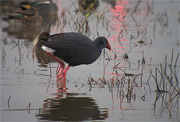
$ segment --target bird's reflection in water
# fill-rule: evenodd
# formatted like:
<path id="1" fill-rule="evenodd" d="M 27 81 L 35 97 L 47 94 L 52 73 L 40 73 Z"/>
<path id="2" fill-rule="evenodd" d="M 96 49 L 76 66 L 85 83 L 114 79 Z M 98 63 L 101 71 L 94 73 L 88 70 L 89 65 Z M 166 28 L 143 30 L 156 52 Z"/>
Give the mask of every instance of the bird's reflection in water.
<path id="1" fill-rule="evenodd" d="M 95 101 L 95 100 L 90 97 L 86 96 L 86 94 L 76 93 L 68 93 L 62 88 L 64 88 L 63 84 L 59 84 L 58 88 L 58 92 L 54 98 L 51 98 L 44 100 L 43 109 L 35 116 L 41 121 L 76 121 L 95 120 L 103 120 L 108 117 L 108 109 L 106 108 L 99 108 Z M 60 83 L 64 83 L 60 81 L 58 81 L 62 79 L 58 79 L 57 82 Z"/>
<path id="2" fill-rule="evenodd" d="M 66 93 L 67 88 L 66 87 L 66 77 L 65 79 L 61 78 L 58 78 L 58 76 L 56 81 L 57 87 L 57 93 L 62 94 L 62 93 Z"/>
<path id="3" fill-rule="evenodd" d="M 13 25 L 6 27 L 2 29 L 2 31 L 7 33 L 8 35 L 17 39 L 23 39 L 28 41 L 26 42 L 32 42 L 35 37 L 37 37 L 37 36 L 41 31 L 41 27 L 39 26 L 26 26 L 24 25 L 20 26 Z"/>

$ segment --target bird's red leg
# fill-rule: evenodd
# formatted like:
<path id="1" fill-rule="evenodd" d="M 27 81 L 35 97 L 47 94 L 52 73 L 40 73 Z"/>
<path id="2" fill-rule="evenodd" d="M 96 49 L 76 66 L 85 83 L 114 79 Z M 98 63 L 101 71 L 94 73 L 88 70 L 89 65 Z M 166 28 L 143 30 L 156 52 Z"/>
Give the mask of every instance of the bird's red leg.
<path id="1" fill-rule="evenodd" d="M 63 66 L 58 67 L 62 69 L 61 70 L 60 73 L 55 77 L 60 78 L 64 71 L 64 66 Z"/>
<path id="2" fill-rule="evenodd" d="M 53 55 L 51 53 L 47 52 L 47 54 L 56 60 L 60 65 L 64 67 L 64 63 Z"/>
<path id="3" fill-rule="evenodd" d="M 62 66 L 62 64 L 58 67 L 57 74 L 63 74 L 62 73 L 64 70 L 64 66 L 65 68 L 64 63 Z M 60 72 L 61 73 L 59 73 L 59 72 Z"/>
<path id="4" fill-rule="evenodd" d="M 60 64 L 57 71 L 57 75 L 58 74 L 62 66 Z"/>
<path id="5" fill-rule="evenodd" d="M 67 71 L 70 67 L 69 65 L 66 67 L 66 69 L 64 70 L 65 67 L 65 64 L 63 62 L 50 53 L 51 53 L 47 52 L 47 55 L 51 56 L 51 57 L 57 61 L 60 65 L 58 69 L 57 73 L 59 73 L 56 77 L 57 77 L 57 80 L 58 78 L 62 78 L 62 86 L 63 88 L 66 88 L 66 73 L 67 73 Z M 60 73 L 59 72 L 60 72 Z M 60 80 L 61 81 L 61 80 Z M 66 89 L 65 90 L 66 90 Z"/>
<path id="6" fill-rule="evenodd" d="M 64 68 L 63 73 L 61 70 L 61 73 L 58 73 L 60 74 L 55 77 L 60 78 L 66 79 L 66 74 L 69 68 L 70 68 L 69 64 L 66 68 L 65 70 Z"/>
<path id="7" fill-rule="evenodd" d="M 51 53 L 47 52 L 47 54 L 53 58 L 60 64 L 59 68 L 58 68 L 58 73 L 60 71 L 60 73 L 56 77 L 61 78 L 62 77 L 63 79 L 66 79 L 66 74 L 68 70 L 71 67 L 69 65 L 66 67 L 66 69 L 63 68 L 65 67 L 65 64 L 60 60 L 53 55 Z M 61 70 L 61 71 L 60 70 Z"/>
<path id="8" fill-rule="evenodd" d="M 62 78 L 65 79 L 66 79 L 66 74 L 69 68 L 70 68 L 69 64 L 63 72 L 63 74 Z"/>
<path id="9" fill-rule="evenodd" d="M 51 53 L 47 52 L 47 55 L 51 56 L 54 59 L 61 65 L 59 66 L 57 73 L 59 73 L 59 71 L 60 71 L 60 74 L 57 77 L 59 76 L 62 75 L 63 72 L 64 70 L 65 64 L 60 60 L 53 55 Z M 61 71 L 60 70 L 61 70 Z"/>

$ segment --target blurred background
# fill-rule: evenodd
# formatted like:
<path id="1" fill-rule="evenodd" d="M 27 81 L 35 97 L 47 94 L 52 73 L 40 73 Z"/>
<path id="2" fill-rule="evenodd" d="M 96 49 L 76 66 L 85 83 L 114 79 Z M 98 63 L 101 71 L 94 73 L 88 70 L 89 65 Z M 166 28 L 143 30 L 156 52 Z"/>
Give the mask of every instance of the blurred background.
<path id="1" fill-rule="evenodd" d="M 0 43 L 1 65 L 1 109 L 1 121 L 142 121 L 180 121 L 179 117 L 180 105 L 179 100 L 180 96 L 179 75 L 179 51 L 179 29 L 180 19 L 179 0 L 160 1 L 148 0 L 53 0 L 0 0 L 1 4 L 1 39 Z M 55 61 L 46 55 L 37 42 L 37 38 L 41 33 L 46 31 L 51 34 L 67 32 L 78 32 L 84 34 L 93 40 L 99 36 L 105 36 L 111 44 L 112 51 L 104 50 L 98 60 L 90 65 L 83 65 L 71 68 L 67 73 L 66 90 L 61 88 L 61 80 L 55 78 L 58 65 Z"/>

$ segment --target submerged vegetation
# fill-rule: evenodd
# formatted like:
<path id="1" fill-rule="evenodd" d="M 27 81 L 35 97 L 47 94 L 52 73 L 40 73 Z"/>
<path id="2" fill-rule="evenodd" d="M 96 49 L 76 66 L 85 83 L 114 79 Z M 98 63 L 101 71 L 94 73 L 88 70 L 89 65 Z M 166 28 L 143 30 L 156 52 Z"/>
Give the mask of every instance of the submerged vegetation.
<path id="1" fill-rule="evenodd" d="M 154 104 L 154 113 L 156 113 L 156 107 L 158 102 L 160 103 L 161 101 L 161 106 L 160 115 L 161 115 L 163 111 L 168 111 L 169 115 L 169 118 L 174 119 L 173 116 L 175 116 L 178 112 L 179 114 L 179 100 L 180 94 L 179 77 L 179 52 L 177 55 L 175 60 L 174 61 L 173 51 L 172 49 L 171 61 L 170 64 L 167 60 L 167 55 L 166 55 L 164 60 L 163 63 L 160 63 L 160 66 L 155 68 L 154 70 L 154 74 L 153 76 L 151 71 L 151 74 L 156 84 L 156 96 L 153 106 Z"/>

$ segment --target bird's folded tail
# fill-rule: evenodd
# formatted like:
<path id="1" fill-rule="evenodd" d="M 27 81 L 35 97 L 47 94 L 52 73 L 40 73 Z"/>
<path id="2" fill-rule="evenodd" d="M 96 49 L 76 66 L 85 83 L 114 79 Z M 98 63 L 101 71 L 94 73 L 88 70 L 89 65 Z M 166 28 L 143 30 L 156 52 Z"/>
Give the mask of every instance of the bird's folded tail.
<path id="1" fill-rule="evenodd" d="M 43 45 L 42 46 L 41 48 L 45 51 L 50 53 L 54 53 L 56 50 L 53 49 Z"/>

